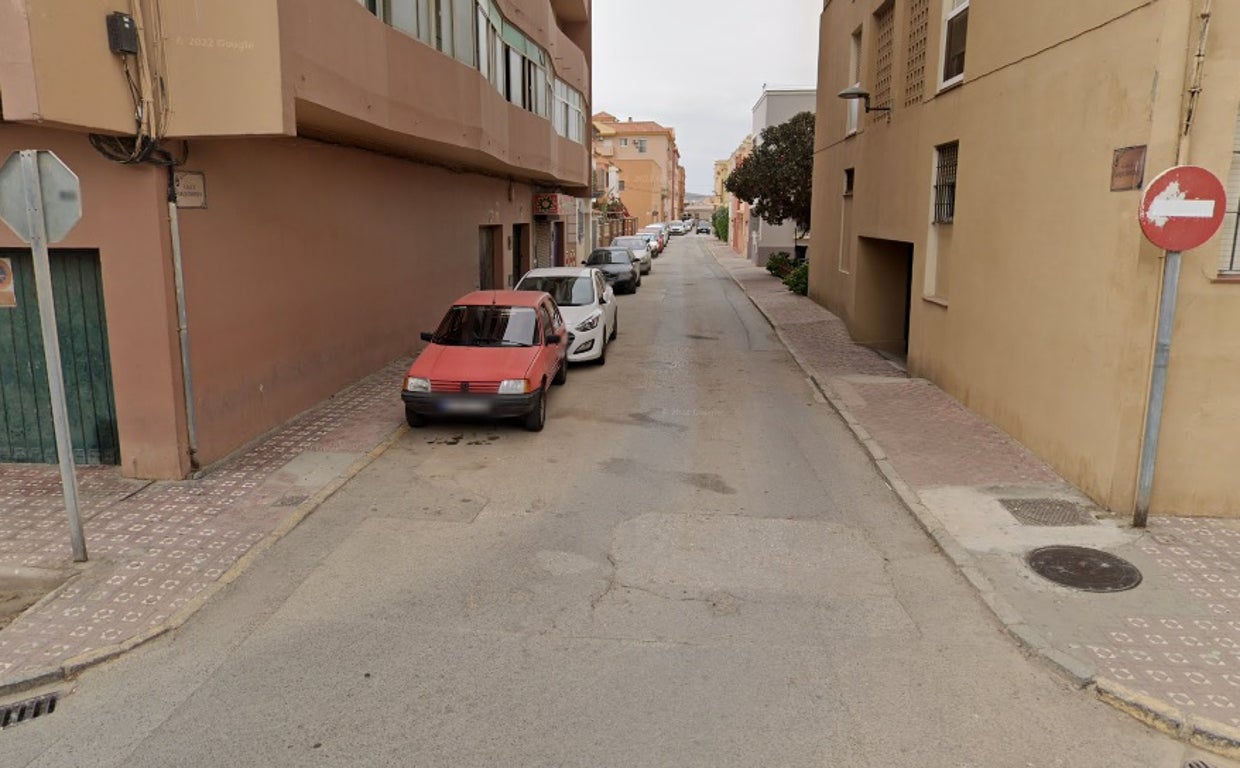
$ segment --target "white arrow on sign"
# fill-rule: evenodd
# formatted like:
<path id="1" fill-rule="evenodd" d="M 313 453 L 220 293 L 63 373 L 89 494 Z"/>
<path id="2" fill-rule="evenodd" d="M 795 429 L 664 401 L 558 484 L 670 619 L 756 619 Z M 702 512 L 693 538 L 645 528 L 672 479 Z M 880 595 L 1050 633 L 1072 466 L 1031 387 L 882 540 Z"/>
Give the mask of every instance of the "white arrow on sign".
<path id="1" fill-rule="evenodd" d="M 1172 182 L 1164 191 L 1152 200 L 1147 212 L 1147 219 L 1158 227 L 1164 226 L 1170 218 L 1195 218 L 1208 219 L 1213 218 L 1215 210 L 1215 201 L 1210 199 L 1202 200 L 1188 200 L 1177 182 Z"/>

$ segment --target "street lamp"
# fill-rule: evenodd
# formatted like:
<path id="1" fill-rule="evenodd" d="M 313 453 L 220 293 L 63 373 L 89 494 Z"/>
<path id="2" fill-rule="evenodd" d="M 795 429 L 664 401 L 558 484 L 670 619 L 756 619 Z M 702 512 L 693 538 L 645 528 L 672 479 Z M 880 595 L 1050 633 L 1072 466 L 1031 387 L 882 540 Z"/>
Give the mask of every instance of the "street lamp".
<path id="1" fill-rule="evenodd" d="M 859 86 L 852 86 L 838 93 L 837 96 L 842 99 L 849 100 L 862 99 L 865 112 L 878 111 L 887 112 L 890 118 L 891 107 L 887 106 L 878 106 L 872 107 L 870 104 L 870 93 Z"/>

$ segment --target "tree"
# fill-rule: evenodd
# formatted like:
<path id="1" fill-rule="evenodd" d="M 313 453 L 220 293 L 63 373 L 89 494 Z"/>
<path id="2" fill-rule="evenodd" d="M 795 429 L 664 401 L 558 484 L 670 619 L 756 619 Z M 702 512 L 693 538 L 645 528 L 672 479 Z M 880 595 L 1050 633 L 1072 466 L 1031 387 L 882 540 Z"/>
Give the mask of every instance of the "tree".
<path id="1" fill-rule="evenodd" d="M 810 112 L 801 112 L 782 124 L 764 128 L 760 135 L 760 142 L 748 156 L 741 160 L 725 181 L 726 189 L 752 206 L 752 212 L 768 224 L 779 225 L 788 220 L 795 222 L 797 238 L 808 232 L 810 226 L 815 116 Z"/>

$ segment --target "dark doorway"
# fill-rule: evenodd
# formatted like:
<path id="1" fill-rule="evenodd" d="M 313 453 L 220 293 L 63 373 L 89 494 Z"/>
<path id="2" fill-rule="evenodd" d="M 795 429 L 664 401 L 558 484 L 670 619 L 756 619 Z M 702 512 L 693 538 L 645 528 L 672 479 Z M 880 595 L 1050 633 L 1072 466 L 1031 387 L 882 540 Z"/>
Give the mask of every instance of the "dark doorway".
<path id="1" fill-rule="evenodd" d="M 514 224 L 513 228 L 512 241 L 512 284 L 515 285 L 525 273 L 531 268 L 530 263 L 529 224 Z"/>
<path id="2" fill-rule="evenodd" d="M 880 351 L 902 359 L 907 355 L 910 332 L 910 317 L 914 247 L 913 243 L 862 237 L 857 239 L 858 255 L 856 266 L 857 293 L 856 310 L 851 330 L 855 339 Z"/>
<path id="3" fill-rule="evenodd" d="M 501 227 L 497 226 L 481 226 L 479 230 L 479 290 L 493 290 L 500 287 L 503 281 L 502 262 L 500 256 L 498 243 Z"/>
<path id="4" fill-rule="evenodd" d="M 74 460 L 77 464 L 119 464 L 120 458 L 99 252 L 94 250 L 53 250 L 50 255 L 54 302 Z M 29 251 L 0 249 L 0 257 L 10 261 L 17 306 L 0 308 L 0 462 L 54 463 L 58 461 L 32 258 Z"/>
<path id="5" fill-rule="evenodd" d="M 554 266 L 565 266 L 564 256 L 565 242 L 565 225 L 563 221 L 557 221 L 553 223 L 552 232 L 552 262 Z"/>

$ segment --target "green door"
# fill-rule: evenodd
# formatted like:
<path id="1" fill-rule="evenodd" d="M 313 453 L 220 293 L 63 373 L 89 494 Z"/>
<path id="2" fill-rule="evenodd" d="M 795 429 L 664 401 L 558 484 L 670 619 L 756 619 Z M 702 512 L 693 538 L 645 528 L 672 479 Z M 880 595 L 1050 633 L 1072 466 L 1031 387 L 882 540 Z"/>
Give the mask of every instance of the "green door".
<path id="1" fill-rule="evenodd" d="M 50 261 L 59 339 L 75 462 L 81 464 L 118 464 L 120 459 L 99 257 L 95 250 L 52 250 Z M 0 249 L 0 258 L 11 259 L 17 307 L 0 307 L 0 462 L 57 463 L 57 455 L 32 260 L 29 250 Z"/>

